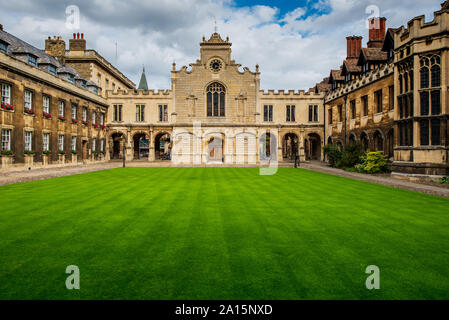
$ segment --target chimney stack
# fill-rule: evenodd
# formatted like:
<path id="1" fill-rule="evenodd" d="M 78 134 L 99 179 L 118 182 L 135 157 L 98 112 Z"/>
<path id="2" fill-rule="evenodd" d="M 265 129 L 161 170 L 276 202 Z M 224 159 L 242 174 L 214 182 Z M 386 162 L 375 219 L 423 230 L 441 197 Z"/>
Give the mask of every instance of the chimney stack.
<path id="1" fill-rule="evenodd" d="M 0 30 L 3 31 L 3 26 L 4 25 L 0 24 Z"/>
<path id="2" fill-rule="evenodd" d="M 86 41 L 84 38 L 84 34 L 82 33 L 74 33 L 73 35 L 73 39 L 70 39 L 69 42 L 69 50 L 72 51 L 85 51 L 86 49 Z"/>
<path id="3" fill-rule="evenodd" d="M 362 46 L 362 37 L 358 36 L 351 36 L 346 38 L 347 40 L 347 59 L 354 58 L 358 58 L 360 54 Z"/>
<path id="4" fill-rule="evenodd" d="M 383 18 L 373 18 L 369 20 L 369 38 L 368 45 L 367 43 L 368 48 L 381 48 L 385 39 L 386 31 L 386 18 L 382 17 Z"/>
<path id="5" fill-rule="evenodd" d="M 53 36 L 53 39 L 50 35 L 45 41 L 45 51 L 46 53 L 58 58 L 61 62 L 65 54 L 66 45 L 65 42 L 61 36 Z"/>

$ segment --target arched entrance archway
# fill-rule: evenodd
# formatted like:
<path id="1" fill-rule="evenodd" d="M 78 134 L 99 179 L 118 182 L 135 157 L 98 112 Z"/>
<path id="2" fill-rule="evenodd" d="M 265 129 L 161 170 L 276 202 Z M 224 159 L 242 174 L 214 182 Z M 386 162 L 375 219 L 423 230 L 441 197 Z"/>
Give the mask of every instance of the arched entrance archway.
<path id="1" fill-rule="evenodd" d="M 207 143 L 207 151 L 208 153 L 207 158 L 208 162 L 220 162 L 220 163 L 224 161 L 224 157 L 223 153 L 224 145 L 223 147 L 224 142 L 223 137 L 222 137 L 218 135 L 214 135 L 214 136 L 208 138 Z"/>
<path id="2" fill-rule="evenodd" d="M 327 145 L 328 144 L 329 145 L 333 145 L 333 142 L 332 137 L 328 137 Z"/>
<path id="3" fill-rule="evenodd" d="M 369 149 L 369 139 L 366 133 L 364 132 L 363 132 L 360 137 L 360 141 L 362 148 L 363 152 L 367 152 Z"/>
<path id="4" fill-rule="evenodd" d="M 375 131 L 374 135 L 373 136 L 374 143 L 374 147 L 376 151 L 384 151 L 384 143 L 382 134 L 378 131 Z"/>
<path id="5" fill-rule="evenodd" d="M 283 159 L 287 161 L 294 161 L 296 156 L 298 155 L 298 144 L 299 140 L 297 135 L 293 133 L 288 133 L 284 136 L 283 141 L 282 149 L 283 151 Z"/>
<path id="6" fill-rule="evenodd" d="M 113 159 L 121 159 L 123 155 L 122 156 L 123 145 L 125 142 L 125 137 L 123 133 L 119 132 L 116 132 L 111 135 L 111 142 L 112 146 L 110 152 L 110 158 Z"/>
<path id="7" fill-rule="evenodd" d="M 349 144 L 352 145 L 356 143 L 356 137 L 354 133 L 351 133 L 349 136 Z"/>
<path id="8" fill-rule="evenodd" d="M 388 158 L 393 158 L 394 156 L 394 129 L 390 129 L 387 135 L 386 144 L 386 150 Z"/>
<path id="9" fill-rule="evenodd" d="M 269 132 L 265 132 L 267 133 L 262 134 L 259 140 L 259 156 L 260 160 L 264 161 L 268 161 L 272 160 L 276 153 L 277 148 L 277 144 L 276 137 Z"/>
<path id="10" fill-rule="evenodd" d="M 308 138 L 306 139 L 308 144 L 308 146 L 306 149 L 306 160 L 321 160 L 321 139 L 319 135 L 315 133 L 310 133 L 312 134 L 308 134 Z"/>
<path id="11" fill-rule="evenodd" d="M 163 132 L 158 134 L 157 134 L 154 141 L 155 141 L 155 160 L 170 160 L 171 158 L 171 143 L 170 134 L 166 133 L 167 132 Z"/>
<path id="12" fill-rule="evenodd" d="M 144 133 L 138 133 L 133 136 L 134 147 L 133 150 L 134 159 L 137 159 L 148 158 L 149 152 L 149 141 L 146 134 Z"/>

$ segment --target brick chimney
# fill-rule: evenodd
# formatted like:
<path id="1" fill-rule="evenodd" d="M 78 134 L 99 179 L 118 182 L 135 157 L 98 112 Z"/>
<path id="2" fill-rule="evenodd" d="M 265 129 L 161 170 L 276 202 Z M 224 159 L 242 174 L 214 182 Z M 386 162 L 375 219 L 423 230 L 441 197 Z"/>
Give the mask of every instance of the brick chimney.
<path id="1" fill-rule="evenodd" d="M 382 48 L 386 33 L 386 18 L 382 17 L 383 18 L 373 18 L 369 20 L 369 38 L 368 45 L 367 43 L 368 48 Z"/>
<path id="2" fill-rule="evenodd" d="M 86 49 L 86 41 L 84 38 L 84 34 L 82 33 L 73 33 L 73 39 L 70 39 L 69 42 L 69 50 L 72 51 L 85 51 Z"/>
<path id="3" fill-rule="evenodd" d="M 45 41 L 45 51 L 46 53 L 58 58 L 62 61 L 61 59 L 65 56 L 66 45 L 64 40 L 62 40 L 62 37 L 58 36 L 54 36 L 53 39 L 49 36 Z"/>
<path id="4" fill-rule="evenodd" d="M 362 46 L 362 37 L 358 36 L 351 36 L 346 38 L 347 40 L 347 59 L 354 58 L 358 58 L 360 54 Z"/>

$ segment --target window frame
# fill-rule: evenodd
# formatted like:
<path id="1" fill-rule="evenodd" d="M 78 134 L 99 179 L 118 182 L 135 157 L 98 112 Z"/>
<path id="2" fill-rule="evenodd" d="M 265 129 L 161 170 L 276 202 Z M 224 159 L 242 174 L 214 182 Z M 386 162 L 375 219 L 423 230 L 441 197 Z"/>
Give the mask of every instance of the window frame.
<path id="1" fill-rule="evenodd" d="M 1 131 L 1 146 L 0 146 L 2 151 L 11 151 L 12 129 L 2 128 Z M 5 147 L 6 144 L 6 149 Z"/>

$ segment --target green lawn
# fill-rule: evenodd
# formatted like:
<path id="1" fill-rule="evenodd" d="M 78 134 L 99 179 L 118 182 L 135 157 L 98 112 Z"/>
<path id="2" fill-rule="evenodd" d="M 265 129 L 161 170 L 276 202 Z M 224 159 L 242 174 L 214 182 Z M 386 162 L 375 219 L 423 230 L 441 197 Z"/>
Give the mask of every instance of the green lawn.
<path id="1" fill-rule="evenodd" d="M 0 187 L 0 299 L 280 299 L 449 299 L 449 199 L 441 198 L 303 170 L 281 168 L 275 176 L 260 176 L 257 168 L 123 168 Z M 381 289 L 370 291 L 365 288 L 365 267 L 376 264 L 381 270 Z M 65 285 L 67 265 L 79 265 L 81 276 L 81 290 L 66 290 Z"/>

